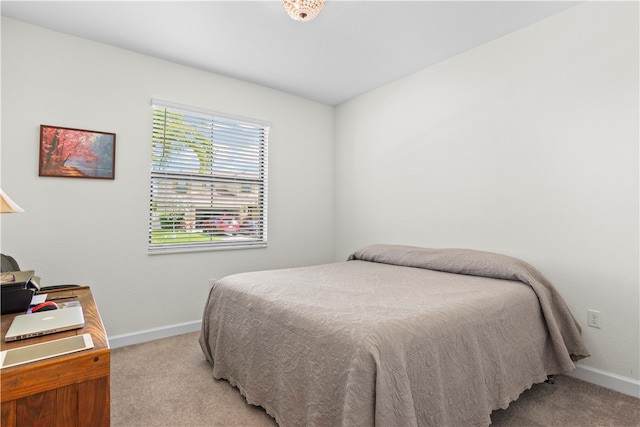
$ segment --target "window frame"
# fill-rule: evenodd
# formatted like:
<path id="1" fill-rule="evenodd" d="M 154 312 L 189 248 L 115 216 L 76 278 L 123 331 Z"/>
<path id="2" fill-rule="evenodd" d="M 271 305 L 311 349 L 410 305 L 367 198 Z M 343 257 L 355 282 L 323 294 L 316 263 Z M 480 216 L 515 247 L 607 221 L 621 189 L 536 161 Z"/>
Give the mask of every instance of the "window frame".
<path id="1" fill-rule="evenodd" d="M 267 195 L 269 122 L 225 114 L 156 99 L 151 99 L 152 125 L 150 171 L 148 238 L 148 255 L 267 247 Z"/>

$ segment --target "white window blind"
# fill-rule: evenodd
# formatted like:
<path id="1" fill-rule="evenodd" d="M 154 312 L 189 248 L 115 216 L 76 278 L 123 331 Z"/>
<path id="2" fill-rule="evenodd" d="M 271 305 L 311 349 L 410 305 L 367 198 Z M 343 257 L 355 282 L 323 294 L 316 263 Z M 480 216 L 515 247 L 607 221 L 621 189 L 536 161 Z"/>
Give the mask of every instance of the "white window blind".
<path id="1" fill-rule="evenodd" d="M 153 99 L 153 126 L 150 195 L 149 254 L 254 247 L 263 247 L 267 245 L 267 149 L 269 126 L 263 123 L 229 117 Z"/>

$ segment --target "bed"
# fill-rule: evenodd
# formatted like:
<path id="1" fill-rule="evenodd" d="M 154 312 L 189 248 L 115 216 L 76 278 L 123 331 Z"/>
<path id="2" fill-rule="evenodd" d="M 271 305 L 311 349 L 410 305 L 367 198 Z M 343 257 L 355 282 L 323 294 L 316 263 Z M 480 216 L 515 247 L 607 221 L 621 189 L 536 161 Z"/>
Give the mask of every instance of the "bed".
<path id="1" fill-rule="evenodd" d="M 320 426 L 489 426 L 491 411 L 506 407 L 525 390 L 555 374 L 569 373 L 574 367 L 574 362 L 588 356 L 579 326 L 554 286 L 532 266 L 513 257 L 466 249 L 433 249 L 391 245 L 370 245 L 355 252 L 345 261 L 313 266 L 235 274 L 216 281 L 204 309 L 200 344 L 216 379 L 226 379 L 244 395 L 248 403 L 263 407 L 281 427 Z"/>

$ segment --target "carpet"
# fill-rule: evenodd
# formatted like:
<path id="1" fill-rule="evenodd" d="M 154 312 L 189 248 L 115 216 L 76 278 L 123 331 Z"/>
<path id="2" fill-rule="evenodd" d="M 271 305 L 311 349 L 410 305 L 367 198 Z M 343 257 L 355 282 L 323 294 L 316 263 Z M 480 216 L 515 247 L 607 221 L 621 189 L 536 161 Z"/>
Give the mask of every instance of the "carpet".
<path id="1" fill-rule="evenodd" d="M 237 389 L 224 380 L 217 380 L 212 377 L 212 368 L 203 355 L 198 342 L 199 331 L 140 344 L 113 349 L 111 353 L 111 425 L 115 427 L 189 426 L 248 427 L 275 427 L 276 423 L 263 409 L 248 404 Z M 586 427 L 591 426 L 640 426 L 640 400 L 632 397 L 567 376 L 555 376 L 555 384 L 540 383 L 526 391 L 505 410 L 497 410 L 492 413 L 492 426 L 564 426 Z"/>

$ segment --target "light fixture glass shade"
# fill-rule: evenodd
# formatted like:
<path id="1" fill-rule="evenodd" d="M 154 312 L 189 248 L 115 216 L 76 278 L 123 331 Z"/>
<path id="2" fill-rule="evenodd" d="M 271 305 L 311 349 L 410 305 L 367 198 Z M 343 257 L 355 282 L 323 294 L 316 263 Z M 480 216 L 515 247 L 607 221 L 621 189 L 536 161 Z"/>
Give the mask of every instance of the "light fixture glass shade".
<path id="1" fill-rule="evenodd" d="M 20 207 L 0 189 L 0 213 L 9 213 L 24 212 L 24 210 Z"/>
<path id="2" fill-rule="evenodd" d="M 289 16 L 296 21 L 308 21 L 314 19 L 319 13 L 324 5 L 325 0 L 282 0 L 283 5 Z"/>

